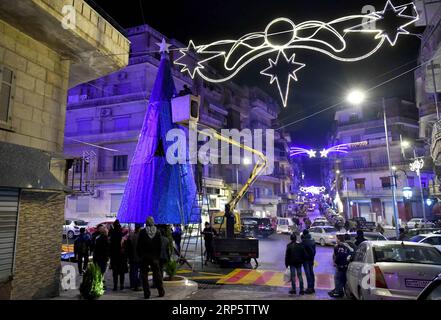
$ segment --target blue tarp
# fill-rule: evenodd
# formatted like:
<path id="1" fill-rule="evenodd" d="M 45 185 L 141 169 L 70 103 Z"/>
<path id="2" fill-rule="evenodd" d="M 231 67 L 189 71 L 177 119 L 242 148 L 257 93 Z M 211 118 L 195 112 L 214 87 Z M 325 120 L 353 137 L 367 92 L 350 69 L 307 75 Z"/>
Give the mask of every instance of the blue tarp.
<path id="1" fill-rule="evenodd" d="M 133 158 L 131 162 L 128 180 L 118 214 L 118 219 L 123 223 L 145 223 L 147 216 L 152 216 L 157 224 L 184 224 L 200 222 L 200 212 L 196 205 L 196 186 L 192 166 L 188 164 L 182 165 L 171 165 L 167 163 L 165 155 L 168 147 L 172 142 L 166 142 L 166 135 L 169 130 L 180 127 L 172 123 L 171 106 L 171 100 L 176 91 L 171 71 L 170 62 L 167 56 L 163 54 L 147 111 Z"/>

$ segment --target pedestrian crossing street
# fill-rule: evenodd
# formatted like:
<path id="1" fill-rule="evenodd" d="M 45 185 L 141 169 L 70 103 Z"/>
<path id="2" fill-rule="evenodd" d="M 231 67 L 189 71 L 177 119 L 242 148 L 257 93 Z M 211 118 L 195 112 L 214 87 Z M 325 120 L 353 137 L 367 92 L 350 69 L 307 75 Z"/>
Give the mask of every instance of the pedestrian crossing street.
<path id="1" fill-rule="evenodd" d="M 215 281 L 212 283 L 219 285 L 231 285 L 254 286 L 281 287 L 287 288 L 290 287 L 290 282 L 284 282 L 284 272 L 282 271 L 265 270 L 257 269 L 242 269 L 238 268 L 227 274 L 200 272 L 196 275 L 192 274 L 191 270 L 181 270 L 177 272 L 185 276 L 191 280 L 198 281 L 208 280 L 209 281 Z M 329 274 L 319 274 L 315 273 L 316 285 L 316 289 L 327 290 L 333 289 L 334 283 L 333 275 Z M 306 287 L 306 278 L 303 273 L 304 283 Z"/>
<path id="2" fill-rule="evenodd" d="M 233 285 L 255 285 L 259 286 L 282 287 L 290 287 L 290 283 L 284 281 L 284 272 L 280 271 L 260 270 L 240 269 L 236 269 L 218 280 L 216 284 Z M 333 275 L 327 274 L 315 274 L 316 282 L 316 289 L 330 290 L 334 287 L 333 282 Z M 303 273 L 303 279 L 306 287 L 306 278 Z"/>

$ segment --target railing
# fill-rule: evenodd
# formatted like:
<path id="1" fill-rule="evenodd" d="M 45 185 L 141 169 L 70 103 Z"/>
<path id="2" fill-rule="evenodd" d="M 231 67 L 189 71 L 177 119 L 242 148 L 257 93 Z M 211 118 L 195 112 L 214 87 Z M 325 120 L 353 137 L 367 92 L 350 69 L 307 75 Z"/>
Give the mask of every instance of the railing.
<path id="1" fill-rule="evenodd" d="M 435 124 L 434 122 L 431 140 L 431 155 L 435 162 L 441 153 L 441 148 L 440 144 L 441 140 L 441 120 L 438 120 Z"/>

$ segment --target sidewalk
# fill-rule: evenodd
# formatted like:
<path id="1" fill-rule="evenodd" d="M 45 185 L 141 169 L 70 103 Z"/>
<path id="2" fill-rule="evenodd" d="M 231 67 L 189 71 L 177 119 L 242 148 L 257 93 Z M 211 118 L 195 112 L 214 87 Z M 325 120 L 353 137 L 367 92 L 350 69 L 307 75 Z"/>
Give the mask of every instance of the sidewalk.
<path id="1" fill-rule="evenodd" d="M 158 293 L 156 289 L 151 289 L 151 296 L 149 300 L 182 300 L 187 299 L 192 295 L 198 291 L 198 283 L 187 279 L 185 286 L 175 286 L 167 285 L 166 281 L 164 284 L 165 292 L 165 296 L 161 298 L 158 297 Z M 134 291 L 128 288 L 129 286 L 129 279 L 128 274 L 126 274 L 125 283 L 125 290 L 112 291 L 113 287 L 112 273 L 108 270 L 105 275 L 105 280 L 107 288 L 103 296 L 98 299 L 101 300 L 144 300 L 143 291 Z M 61 266 L 74 266 L 76 272 L 74 289 L 66 290 L 60 289 L 60 296 L 52 299 L 53 300 L 81 300 L 79 289 L 82 279 L 82 277 L 78 275 L 76 264 L 73 263 L 63 262 Z"/>

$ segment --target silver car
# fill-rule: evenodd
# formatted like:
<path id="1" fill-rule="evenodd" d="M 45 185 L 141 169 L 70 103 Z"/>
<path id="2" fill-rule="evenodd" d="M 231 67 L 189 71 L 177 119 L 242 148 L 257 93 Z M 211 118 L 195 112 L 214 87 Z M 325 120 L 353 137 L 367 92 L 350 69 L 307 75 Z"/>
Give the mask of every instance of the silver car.
<path id="1" fill-rule="evenodd" d="M 327 225 L 323 226 L 312 226 L 309 230 L 309 232 L 312 238 L 315 242 L 320 244 L 322 246 L 331 245 L 335 245 L 336 243 L 336 237 L 337 229 L 331 226 L 325 226 Z"/>
<path id="2" fill-rule="evenodd" d="M 346 293 L 351 297 L 361 300 L 404 300 L 402 299 L 412 300 L 416 299 L 421 292 L 437 275 L 441 273 L 441 254 L 437 249 L 430 245 L 419 243 L 395 241 L 366 241 L 361 244 L 356 251 L 348 268 L 347 273 L 347 278 Z"/>

